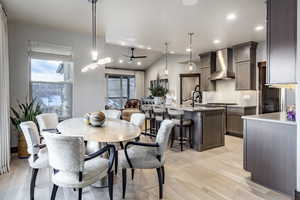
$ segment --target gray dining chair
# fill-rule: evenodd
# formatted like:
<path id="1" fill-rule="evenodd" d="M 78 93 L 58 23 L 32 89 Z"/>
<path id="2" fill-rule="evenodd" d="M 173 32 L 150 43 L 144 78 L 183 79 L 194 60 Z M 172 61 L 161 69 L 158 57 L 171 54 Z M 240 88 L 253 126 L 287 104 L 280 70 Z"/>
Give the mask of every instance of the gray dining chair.
<path id="1" fill-rule="evenodd" d="M 20 125 L 23 134 L 24 134 L 27 145 L 27 150 L 30 155 L 29 159 L 28 159 L 30 167 L 32 168 L 32 174 L 30 186 L 30 200 L 34 200 L 34 194 L 36 179 L 39 169 L 46 168 L 50 167 L 49 166 L 48 157 L 48 152 L 45 144 L 41 144 L 40 141 L 40 136 L 38 130 L 38 129 L 35 123 L 31 121 L 26 121 L 28 122 L 22 122 Z"/>
<path id="2" fill-rule="evenodd" d="M 81 200 L 82 198 L 82 188 L 86 187 L 93 184 L 97 182 L 104 177 L 108 176 L 108 184 L 110 200 L 114 199 L 113 198 L 113 172 L 112 168 L 115 156 L 115 147 L 112 145 L 108 145 L 94 153 L 87 156 L 85 156 L 85 147 L 84 140 L 82 136 L 67 136 L 56 134 L 46 133 L 42 136 L 44 136 L 49 152 L 49 165 L 53 168 L 52 181 L 54 184 L 51 196 L 51 200 L 55 200 L 56 194 L 59 187 L 74 188 L 78 189 L 78 199 Z M 101 157 L 105 152 L 109 153 L 109 157 L 108 159 Z"/>
<path id="3" fill-rule="evenodd" d="M 172 129 L 174 125 L 173 121 L 169 120 L 164 120 L 161 125 L 158 131 L 155 143 L 128 142 L 125 146 L 124 151 L 120 152 L 120 165 L 122 169 L 123 196 L 125 198 L 126 187 L 127 177 L 127 169 L 156 169 L 158 175 L 159 187 L 159 196 L 161 200 L 163 197 L 163 186 L 165 179 L 165 172 L 164 168 L 165 158 L 165 152 L 167 148 L 168 144 L 169 137 Z"/>

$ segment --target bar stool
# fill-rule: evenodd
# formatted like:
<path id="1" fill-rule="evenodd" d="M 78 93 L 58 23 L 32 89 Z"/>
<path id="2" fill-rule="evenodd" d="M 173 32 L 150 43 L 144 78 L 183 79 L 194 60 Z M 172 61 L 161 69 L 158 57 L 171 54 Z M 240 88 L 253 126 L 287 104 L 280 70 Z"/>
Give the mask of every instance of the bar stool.
<path id="1" fill-rule="evenodd" d="M 155 122 L 154 126 L 155 124 L 155 134 L 157 134 L 159 128 L 161 123 L 166 117 L 165 114 L 166 116 L 166 110 L 165 106 L 161 105 L 162 106 L 157 105 L 155 106 L 153 106 L 154 122 Z"/>
<path id="2" fill-rule="evenodd" d="M 190 147 L 191 148 L 193 148 L 193 135 L 192 131 L 193 121 L 190 119 L 188 119 L 184 118 L 184 111 L 172 109 L 169 108 L 168 111 L 169 118 L 173 120 L 175 124 L 175 128 L 179 128 L 179 136 L 181 151 L 183 151 L 183 143 L 187 140 L 183 138 L 183 128 L 185 132 L 185 137 L 186 135 L 186 130 L 189 129 L 189 135 L 188 139 Z M 173 145 L 175 138 L 175 133 L 173 130 L 171 140 L 171 147 L 172 149 Z"/>
<path id="3" fill-rule="evenodd" d="M 141 106 L 141 109 L 142 111 L 145 115 L 145 129 L 144 133 L 141 134 L 145 135 L 150 136 L 152 137 L 155 137 L 154 132 L 153 134 L 154 130 L 153 128 L 154 126 L 154 118 L 152 106 L 153 105 L 145 104 Z M 147 125 L 148 126 L 147 120 L 148 121 L 150 122 L 150 126 L 148 129 Z"/>

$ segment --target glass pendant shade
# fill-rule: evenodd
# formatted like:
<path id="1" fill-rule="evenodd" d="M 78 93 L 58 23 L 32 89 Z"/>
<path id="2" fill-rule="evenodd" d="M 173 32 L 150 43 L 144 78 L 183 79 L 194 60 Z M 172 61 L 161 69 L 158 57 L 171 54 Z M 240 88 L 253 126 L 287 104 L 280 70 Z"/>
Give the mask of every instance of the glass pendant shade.
<path id="1" fill-rule="evenodd" d="M 188 70 L 190 71 L 194 71 L 196 68 L 196 64 L 193 62 L 189 62 L 187 66 Z"/>
<path id="2" fill-rule="evenodd" d="M 165 75 L 168 75 L 168 69 L 165 69 L 164 72 Z"/>

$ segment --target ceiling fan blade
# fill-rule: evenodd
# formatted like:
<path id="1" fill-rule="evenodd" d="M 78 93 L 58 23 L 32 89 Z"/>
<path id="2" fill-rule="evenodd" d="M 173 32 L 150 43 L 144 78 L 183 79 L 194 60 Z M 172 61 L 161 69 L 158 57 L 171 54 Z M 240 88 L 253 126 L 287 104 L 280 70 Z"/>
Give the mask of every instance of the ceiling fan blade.
<path id="1" fill-rule="evenodd" d="M 134 56 L 132 57 L 136 59 L 141 58 L 146 58 L 148 56 Z"/>

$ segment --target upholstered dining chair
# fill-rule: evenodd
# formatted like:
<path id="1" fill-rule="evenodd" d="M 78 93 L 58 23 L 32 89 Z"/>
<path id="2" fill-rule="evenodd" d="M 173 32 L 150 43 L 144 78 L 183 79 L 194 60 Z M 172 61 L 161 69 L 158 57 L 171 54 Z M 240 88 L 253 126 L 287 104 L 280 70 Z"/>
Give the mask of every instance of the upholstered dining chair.
<path id="1" fill-rule="evenodd" d="M 32 174 L 30 186 L 30 200 L 34 200 L 34 192 L 36 179 L 39 169 L 43 168 L 47 168 L 49 167 L 48 156 L 48 152 L 45 144 L 41 144 L 40 141 L 40 136 L 38 130 L 38 129 L 35 123 L 31 121 L 26 121 L 28 122 L 21 122 L 20 127 L 25 137 L 25 138 L 27 145 L 27 150 L 30 155 L 29 159 L 28 159 L 30 167 L 32 168 Z"/>
<path id="2" fill-rule="evenodd" d="M 120 119 L 121 117 L 121 111 L 117 110 L 102 110 L 102 111 L 105 115 L 106 118 L 113 119 Z"/>
<path id="3" fill-rule="evenodd" d="M 59 132 L 56 129 L 57 126 L 59 122 L 58 115 L 55 113 L 42 113 L 44 114 L 37 115 L 36 118 L 41 134 L 46 131 L 49 132 Z"/>
<path id="4" fill-rule="evenodd" d="M 51 196 L 51 200 L 55 199 L 58 187 L 78 188 L 78 199 L 81 200 L 82 198 L 82 188 L 83 188 L 95 183 L 101 179 L 108 175 L 108 182 L 109 194 L 110 200 L 114 199 L 113 198 L 113 175 L 112 166 L 114 161 L 115 155 L 115 147 L 112 145 L 108 145 L 94 153 L 87 156 L 85 156 L 85 149 L 84 140 L 82 136 L 67 136 L 56 134 L 44 133 L 45 140 L 48 148 L 49 154 L 49 165 L 53 168 L 52 181 L 54 184 Z M 109 152 L 109 160 L 101 157 L 105 152 Z"/>
<path id="5" fill-rule="evenodd" d="M 155 143 L 128 142 L 125 146 L 124 152 L 120 152 L 120 165 L 122 168 L 123 197 L 125 198 L 126 187 L 127 177 L 127 169 L 156 169 L 158 175 L 159 187 L 159 196 L 161 200 L 163 197 L 163 186 L 165 178 L 165 172 L 164 168 L 165 158 L 165 152 L 167 148 L 168 144 L 168 140 L 172 129 L 174 125 L 173 121 L 169 120 L 164 120 L 161 124 L 160 128 L 159 128 Z"/>
<path id="6" fill-rule="evenodd" d="M 145 121 L 146 116 L 144 115 L 146 114 L 140 113 L 136 113 L 132 114 L 130 119 L 130 123 L 135 124 L 133 125 L 137 126 L 141 129 L 142 129 Z"/>

